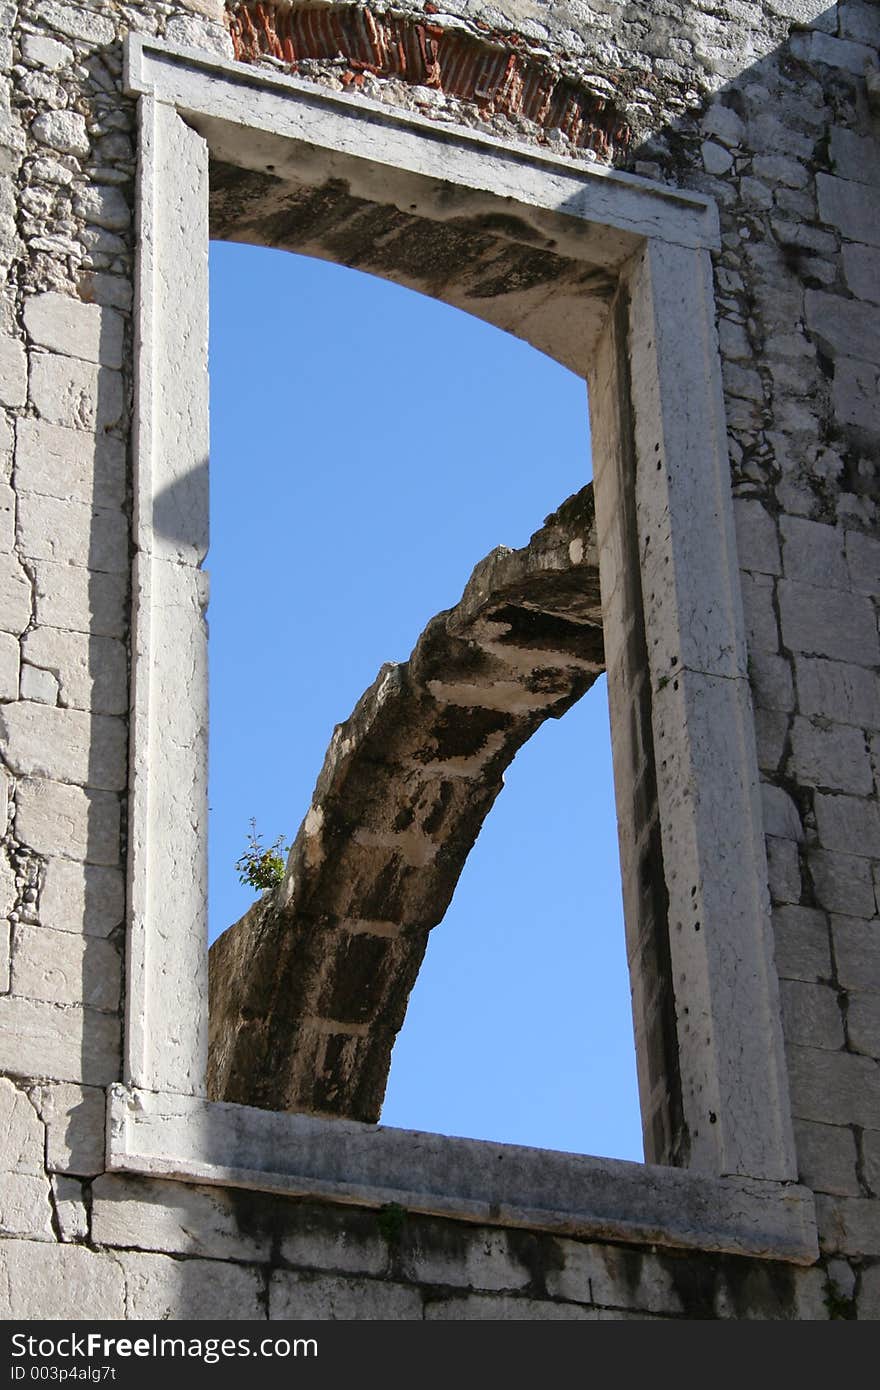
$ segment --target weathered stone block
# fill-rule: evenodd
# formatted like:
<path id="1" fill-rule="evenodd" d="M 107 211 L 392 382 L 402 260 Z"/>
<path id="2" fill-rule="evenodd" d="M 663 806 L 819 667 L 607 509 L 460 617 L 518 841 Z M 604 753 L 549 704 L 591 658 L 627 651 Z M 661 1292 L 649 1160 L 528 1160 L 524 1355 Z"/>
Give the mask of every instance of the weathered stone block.
<path id="1" fill-rule="evenodd" d="M 271 1249 L 272 1233 L 269 1228 L 255 1230 L 238 1222 L 236 1194 L 212 1187 L 200 1187 L 163 1181 L 131 1179 L 109 1174 L 98 1179 L 93 1186 L 92 1223 L 93 1237 L 98 1244 L 195 1255 L 216 1259 L 267 1260 Z"/>
<path id="2" fill-rule="evenodd" d="M 127 730 L 124 721 L 118 718 L 21 701 L 0 710 L 0 740 L 6 740 L 4 755 L 8 767 L 18 775 L 39 777 L 107 790 L 123 790 L 127 781 Z"/>
<path id="3" fill-rule="evenodd" d="M 116 1016 L 89 1009 L 61 1006 L 3 995 L 0 999 L 0 1067 L 11 1075 L 32 1078 L 50 1077 L 99 1086 L 117 1080 L 120 1072 L 120 1026 Z"/>
<path id="4" fill-rule="evenodd" d="M 858 1319 L 863 1321 L 880 1319 L 880 1263 L 862 1268 L 861 1283 L 857 1300 L 857 1313 Z"/>
<path id="5" fill-rule="evenodd" d="M 127 277 L 117 274 L 106 274 L 95 271 L 85 271 L 79 278 L 79 290 L 85 300 L 121 310 L 125 312 L 130 310 L 132 302 L 132 283 Z M 127 137 L 122 136 L 118 138 L 127 141 Z"/>
<path id="6" fill-rule="evenodd" d="M 68 428 L 37 419 L 24 419 L 19 422 L 16 436 L 15 471 L 16 488 L 21 492 L 31 492 L 103 507 L 119 506 L 125 500 L 125 455 L 123 442 L 107 434 L 94 435 L 82 430 Z"/>
<path id="7" fill-rule="evenodd" d="M 844 532 L 839 528 L 814 522 L 802 517 L 783 516 L 780 523 L 783 546 L 783 566 L 786 577 L 819 586 L 848 588 L 848 575 L 844 557 Z"/>
<path id="8" fill-rule="evenodd" d="M 94 1321 L 125 1318 L 124 1280 L 121 1268 L 115 1258 L 74 1245 L 49 1245 L 29 1240 L 0 1241 L 0 1317 L 9 1320 L 61 1320 Z"/>
<path id="9" fill-rule="evenodd" d="M 760 155 L 753 158 L 753 168 L 755 175 L 779 190 L 780 187 L 796 190 L 804 189 L 810 182 L 808 171 L 804 164 L 799 161 L 772 155 Z"/>
<path id="10" fill-rule="evenodd" d="M 15 930 L 12 969 L 12 986 L 15 994 L 33 999 L 73 1005 L 82 1003 L 92 1008 L 112 1012 L 119 1008 L 121 981 L 121 961 L 117 950 L 110 942 L 94 937 L 22 925 Z"/>
<path id="11" fill-rule="evenodd" d="M 781 712 L 790 712 L 794 705 L 794 694 L 792 677 L 789 660 L 771 653 L 755 651 L 749 655 L 749 671 L 753 694 L 756 704 L 767 710 Z"/>
<path id="12" fill-rule="evenodd" d="M 104 1171 L 106 1097 L 103 1090 L 93 1087 L 76 1085 L 63 1082 L 47 1082 L 36 1086 L 31 1093 L 46 1129 L 46 1165 L 49 1171 L 67 1173 L 88 1177 Z"/>
<path id="13" fill-rule="evenodd" d="M 835 661 L 799 657 L 795 664 L 796 679 L 800 708 L 805 715 L 816 715 L 865 728 L 880 729 L 880 687 L 873 672 L 865 668 Z"/>
<path id="14" fill-rule="evenodd" d="M 805 301 L 807 326 L 833 356 L 853 357 L 867 363 L 880 364 L 880 346 L 877 342 L 874 325 L 875 315 L 870 305 L 824 292 L 808 290 Z M 848 185 L 867 194 L 868 190 L 859 185 Z"/>
<path id="15" fill-rule="evenodd" d="M 774 580 L 767 575 L 747 572 L 741 575 L 743 605 L 749 653 L 760 652 L 779 653 L 778 625 L 774 605 Z"/>
<path id="16" fill-rule="evenodd" d="M 785 839 L 799 841 L 803 839 L 803 829 L 797 807 L 788 794 L 780 788 L 764 783 L 761 788 L 764 827 L 767 834 Z"/>
<path id="17" fill-rule="evenodd" d="M 818 794 L 814 802 L 820 843 L 824 849 L 847 851 L 855 849 L 866 856 L 880 857 L 880 807 L 874 802 L 847 795 Z"/>
<path id="18" fill-rule="evenodd" d="M 733 155 L 721 144 L 713 140 L 703 142 L 701 146 L 701 151 L 703 166 L 709 174 L 722 174 L 731 168 L 733 164 Z"/>
<path id="19" fill-rule="evenodd" d="M 729 396 L 743 400 L 753 402 L 759 405 L 764 401 L 764 389 L 760 374 L 755 370 L 745 368 L 736 363 L 724 363 L 722 373 L 725 391 Z"/>
<path id="20" fill-rule="evenodd" d="M 34 1241 L 48 1241 L 54 1239 L 51 1222 L 52 1213 L 49 1198 L 49 1183 L 44 1174 L 40 1176 L 10 1172 L 0 1172 L 0 1236 L 25 1236 Z"/>
<path id="21" fill-rule="evenodd" d="M 389 1246 L 381 1234 L 376 1213 L 352 1209 L 341 1213 L 336 1209 L 323 1210 L 315 1214 L 309 1209 L 301 1206 L 287 1229 L 279 1231 L 279 1248 L 282 1260 L 293 1267 L 378 1277 L 388 1273 L 390 1263 Z"/>
<path id="22" fill-rule="evenodd" d="M 744 1280 L 741 1271 L 728 1266 L 722 1268 L 715 1299 L 715 1316 L 720 1319 L 792 1321 L 814 1320 L 824 1321 L 828 1318 L 824 1300 L 825 1286 L 825 1272 L 820 1268 L 807 1269 L 795 1267 L 787 1270 L 788 1278 L 780 1278 L 777 1271 L 765 1262 L 757 1262 L 746 1272 Z"/>
<path id="23" fill-rule="evenodd" d="M 791 905 L 777 908 L 773 915 L 776 967 L 781 978 L 810 981 L 830 979 L 832 972 L 830 945 L 830 928 L 824 914 L 814 909 Z"/>
<path id="24" fill-rule="evenodd" d="M 842 1297 L 852 1299 L 855 1292 L 857 1274 L 852 1262 L 839 1258 L 830 1258 L 825 1261 L 825 1273 L 828 1286 L 838 1292 Z"/>
<path id="25" fill-rule="evenodd" d="M 67 1243 L 78 1243 L 87 1239 L 89 1232 L 89 1221 L 82 1183 L 73 1178 L 58 1175 L 53 1177 L 51 1183 L 53 1207 L 61 1240 Z"/>
<path id="26" fill-rule="evenodd" d="M 94 184 L 77 190 L 74 196 L 73 204 L 76 215 L 83 218 L 87 223 L 113 231 L 125 231 L 131 220 L 131 212 L 128 203 L 121 190 L 115 186 Z"/>
<path id="27" fill-rule="evenodd" d="M 786 265 L 781 249 L 776 246 L 756 242 L 747 247 L 745 253 L 749 263 L 750 279 L 754 276 L 761 295 L 765 347 L 786 358 L 803 357 L 805 342 L 799 335 L 792 336 L 792 327 L 803 317 L 804 291 L 802 285 L 792 277 Z"/>
<path id="28" fill-rule="evenodd" d="M 824 720 L 817 722 L 798 716 L 793 722 L 789 772 L 798 780 L 798 784 L 866 795 L 872 791 L 873 777 L 864 734 L 861 730 L 847 725 L 833 724 Z"/>
<path id="29" fill-rule="evenodd" d="M 806 59 L 808 62 L 824 64 L 831 68 L 848 71 L 860 77 L 864 74 L 866 63 L 874 57 L 870 48 L 865 45 L 838 38 L 820 31 L 815 31 L 808 34 L 794 36 L 791 41 L 791 47 L 796 56 Z"/>
<path id="30" fill-rule="evenodd" d="M 843 255 L 844 273 L 848 287 L 858 298 L 880 304 L 880 249 L 861 245 L 856 243 L 843 243 Z"/>
<path id="31" fill-rule="evenodd" d="M 222 57 L 232 58 L 230 37 L 225 24 L 212 22 L 198 14 L 184 15 L 178 14 L 169 19 L 166 29 L 166 35 L 170 42 L 186 47 L 193 47 L 218 54 Z M 190 7 L 197 10 L 207 10 L 209 5 L 196 4 Z"/>
<path id="32" fill-rule="evenodd" d="M 768 774 L 775 774 L 781 770 L 781 765 L 787 742 L 790 718 L 781 713 L 757 708 L 755 712 L 755 724 L 756 746 L 759 770 Z"/>
<path id="33" fill-rule="evenodd" d="M 27 398 L 27 359 L 24 347 L 18 340 L 4 335 L 0 335 L 0 405 L 13 408 L 24 405 Z"/>
<path id="34" fill-rule="evenodd" d="M 46 865 L 39 900 L 41 921 L 44 926 L 64 932 L 79 932 L 98 937 L 105 937 L 121 922 L 124 913 L 125 897 L 123 875 L 118 869 L 82 864 L 70 860 L 51 858 Z"/>
<path id="35" fill-rule="evenodd" d="M 269 1295 L 269 1316 L 271 1320 L 353 1320 L 357 1319 L 422 1320 L 422 1297 L 417 1289 L 386 1281 L 278 1271 L 271 1276 Z"/>
<path id="36" fill-rule="evenodd" d="M 729 393 L 726 397 L 725 406 L 727 422 L 730 429 L 733 433 L 740 432 L 747 436 L 761 427 L 762 407 L 759 402 L 745 399 Z"/>
<path id="37" fill-rule="evenodd" d="M 835 364 L 835 372 L 832 390 L 835 414 L 842 424 L 856 426 L 862 429 L 876 432 L 880 431 L 880 415 L 877 404 L 880 381 L 880 367 L 849 357 L 838 357 Z"/>
<path id="38" fill-rule="evenodd" d="M 11 915 L 17 903 L 18 891 L 14 869 L 9 859 L 5 846 L 0 851 L 0 916 L 7 917 Z"/>
<path id="39" fill-rule="evenodd" d="M 58 702 L 65 707 L 117 715 L 127 713 L 128 689 L 127 657 L 124 645 L 116 639 L 101 636 L 91 637 L 81 633 L 69 633 L 45 626 L 32 629 L 25 634 L 22 647 L 26 661 L 52 675 L 58 694 Z"/>
<path id="40" fill-rule="evenodd" d="M 418 1241 L 407 1248 L 405 1264 L 407 1278 L 421 1284 L 470 1288 L 474 1290 L 494 1291 L 526 1289 L 533 1275 L 524 1262 L 516 1257 L 516 1242 L 506 1233 L 474 1229 L 462 1231 L 462 1241 L 452 1243 L 442 1240 L 435 1244 L 429 1238 L 424 1242 Z"/>
<path id="41" fill-rule="evenodd" d="M 782 571 L 777 530 L 774 520 L 759 501 L 752 499 L 737 499 L 734 504 L 734 514 L 736 529 L 738 558 L 740 566 L 747 570 L 776 575 Z"/>
<path id="42" fill-rule="evenodd" d="M 871 916 L 875 910 L 874 889 L 870 865 L 866 859 L 854 855 L 813 850 L 810 854 L 809 861 L 817 898 L 821 906 L 833 912 L 851 914 L 857 917 Z"/>
<path id="43" fill-rule="evenodd" d="M 40 9 L 40 15 L 43 22 L 54 31 L 70 38 L 77 39 L 96 46 L 106 46 L 113 42 L 115 35 L 114 25 L 109 17 L 91 10 L 84 12 L 79 6 L 61 3 L 57 0 L 45 0 Z"/>
<path id="44" fill-rule="evenodd" d="M 768 835 L 766 841 L 768 864 L 768 876 L 771 898 L 775 904 L 787 903 L 796 904 L 801 900 L 802 888 L 798 849 L 797 845 L 792 841 Z"/>
<path id="45" fill-rule="evenodd" d="M 24 631 L 30 621 L 33 600 L 31 583 L 25 571 L 13 555 L 0 554 L 0 630 L 19 634 Z"/>
<path id="46" fill-rule="evenodd" d="M 27 33 L 22 36 L 22 52 L 25 59 L 38 67 L 53 70 L 66 66 L 73 59 L 73 50 L 67 45 L 43 35 Z"/>
<path id="47" fill-rule="evenodd" d="M 36 117 L 30 127 L 32 136 L 39 142 L 60 153 L 83 156 L 89 153 L 90 144 L 85 121 L 80 114 L 66 110 L 46 112 Z"/>
<path id="48" fill-rule="evenodd" d="M 880 46 L 880 14 L 872 0 L 844 0 L 838 5 L 840 34 L 844 37 L 853 39 L 865 44 Z"/>
<path id="49" fill-rule="evenodd" d="M 0 994 L 8 993 L 10 987 L 11 941 L 11 922 L 6 919 L 0 919 Z"/>
<path id="50" fill-rule="evenodd" d="M 816 176 L 820 215 L 823 221 L 838 228 L 848 240 L 875 246 L 880 245 L 880 225 L 877 220 L 874 205 L 876 196 L 867 185 L 820 173 Z M 835 326 L 835 335 L 840 332 Z"/>
<path id="51" fill-rule="evenodd" d="M 785 122 L 774 112 L 765 108 L 749 120 L 748 129 L 749 143 L 754 151 L 764 153 L 782 154 L 797 159 L 808 160 L 813 154 L 814 139 Z"/>
<path id="52" fill-rule="evenodd" d="M 880 1128 L 880 1076 L 875 1063 L 867 1058 L 844 1052 L 825 1051 L 819 1048 L 788 1044 L 787 1051 L 792 1100 L 793 1117 L 834 1125 L 860 1125 L 870 1128 Z"/>
<path id="53" fill-rule="evenodd" d="M 817 1193 L 816 1201 L 820 1246 L 823 1252 L 860 1256 L 877 1256 L 880 1252 L 880 1201 L 866 1198 L 849 1198 L 845 1196 L 825 1196 Z"/>
<path id="54" fill-rule="evenodd" d="M 14 701 L 18 698 L 19 692 L 20 660 L 20 647 L 18 639 L 12 634 L 0 632 L 0 702 Z"/>
<path id="55" fill-rule="evenodd" d="M 123 320 L 119 313 L 51 291 L 30 296 L 25 300 L 24 313 L 25 326 L 34 343 L 53 352 L 116 368 L 122 366 Z M 122 195 L 115 189 L 117 198 Z"/>
<path id="56" fill-rule="evenodd" d="M 559 1301 L 486 1294 L 470 1294 L 446 1299 L 431 1298 L 425 1303 L 424 1317 L 426 1321 L 527 1321 L 611 1320 L 628 1314 L 610 1312 Z"/>
<path id="57" fill-rule="evenodd" d="M 829 985 L 799 981 L 783 980 L 781 984 L 784 1035 L 788 1041 L 801 1045 L 836 1050 L 842 1048 L 845 1042 L 842 1014 L 836 990 Z"/>
<path id="58" fill-rule="evenodd" d="M 127 519 L 121 511 L 104 509 L 36 494 L 23 493 L 19 500 L 19 535 L 22 555 L 28 559 L 48 560 L 65 565 L 82 566 L 96 572 L 126 573 L 129 565 L 128 545 L 129 529 Z"/>
<path id="59" fill-rule="evenodd" d="M 784 578 L 778 584 L 783 642 L 796 653 L 834 658 L 864 666 L 873 666 L 880 662 L 880 647 L 873 607 L 868 599 L 834 590 L 824 589 Z"/>
<path id="60" fill-rule="evenodd" d="M 69 428 L 98 432 L 111 428 L 120 420 L 124 405 L 122 382 L 119 372 L 71 357 L 41 352 L 31 354 L 30 399 L 40 416 L 51 423 Z"/>
<path id="61" fill-rule="evenodd" d="M 869 1189 L 876 1194 L 880 1189 L 880 1132 L 870 1132 L 866 1131 L 861 1137 L 865 1176 Z"/>
<path id="62" fill-rule="evenodd" d="M 847 1013 L 847 1033 L 850 1046 L 859 1053 L 880 1060 L 880 994 L 872 993 L 850 992 Z"/>
<path id="63" fill-rule="evenodd" d="M 116 637 L 124 637 L 127 627 L 127 602 L 128 586 L 126 576 L 94 572 L 74 566 L 55 564 L 49 561 L 37 561 L 35 565 L 36 615 L 38 624 L 79 632 Z"/>
<path id="64" fill-rule="evenodd" d="M 851 990 L 868 990 L 880 994 L 880 926 L 877 921 L 860 921 L 854 918 L 834 915 L 831 920 L 833 942 L 839 982 L 845 988 Z"/>
<path id="65" fill-rule="evenodd" d="M 59 855 L 101 865 L 117 865 L 119 860 L 119 801 L 116 795 L 101 791 L 85 791 L 76 786 L 40 779 L 24 779 L 19 784 L 17 794 L 16 833 L 23 843 L 38 853 Z"/>
<path id="66" fill-rule="evenodd" d="M 42 1175 L 44 1170 L 45 1133 L 36 1110 L 26 1094 L 6 1078 L 0 1078 L 0 1134 L 3 1140 L 4 1163 L 10 1172 L 21 1174 Z"/>
<path id="67" fill-rule="evenodd" d="M 773 14 L 796 21 L 802 25 L 833 32 L 836 28 L 836 17 L 823 0 L 767 0 L 767 7 Z"/>
<path id="68" fill-rule="evenodd" d="M 837 1126 L 796 1119 L 794 1123 L 795 1139 L 798 1157 L 799 1180 L 818 1192 L 856 1196 L 860 1194 L 855 1140 L 851 1129 Z"/>
<path id="69" fill-rule="evenodd" d="M 13 449 L 15 437 L 12 422 L 13 418 L 12 413 L 0 407 L 0 475 L 7 479 L 11 472 L 11 454 Z"/>
<path id="70" fill-rule="evenodd" d="M 844 127 L 834 126 L 830 132 L 830 152 L 834 173 L 843 178 L 880 186 L 880 153 L 875 140 Z"/>
<path id="71" fill-rule="evenodd" d="M 546 1290 L 552 1297 L 583 1305 L 599 1304 L 609 1308 L 671 1314 L 684 1312 L 675 1277 L 675 1262 L 650 1251 L 599 1245 L 588 1245 L 566 1240 L 557 1243 L 564 1258 L 559 1268 L 548 1268 L 546 1275 Z"/>
<path id="72" fill-rule="evenodd" d="M 719 322 L 719 339 L 722 355 L 726 359 L 751 361 L 756 354 L 744 325 L 723 317 Z M 758 507 L 764 518 L 770 519 L 761 504 L 755 500 L 735 502 L 735 517 L 742 507 L 751 508 Z M 742 547 L 739 547 L 740 563 L 747 568 L 759 568 L 759 566 L 750 566 L 745 564 Z M 736 520 L 738 534 L 741 521 Z"/>
<path id="73" fill-rule="evenodd" d="M 849 531 L 847 535 L 846 554 L 853 588 L 859 592 L 880 597 L 880 541 L 861 532 Z"/>
<path id="74" fill-rule="evenodd" d="M 25 663 L 21 668 L 20 691 L 21 699 L 25 701 L 53 705 L 57 704 L 58 694 L 58 682 L 52 673 L 32 666 Z"/>
<path id="75" fill-rule="evenodd" d="M 266 1316 L 262 1301 L 263 1277 L 261 1271 L 247 1268 L 237 1263 L 222 1263 L 215 1260 L 175 1259 L 159 1254 L 141 1254 L 125 1250 L 117 1256 L 126 1281 L 128 1319 L 218 1321 L 261 1320 Z"/>
<path id="76" fill-rule="evenodd" d="M 8 553 L 13 550 L 15 543 L 15 495 L 11 487 L 5 483 L 0 483 L 0 552 Z"/>

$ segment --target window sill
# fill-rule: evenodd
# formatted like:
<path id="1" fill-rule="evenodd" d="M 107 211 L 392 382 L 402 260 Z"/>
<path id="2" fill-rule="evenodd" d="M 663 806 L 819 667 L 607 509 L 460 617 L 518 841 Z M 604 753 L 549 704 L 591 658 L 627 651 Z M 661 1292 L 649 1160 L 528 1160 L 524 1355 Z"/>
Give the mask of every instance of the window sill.
<path id="1" fill-rule="evenodd" d="M 374 1208 L 393 1203 L 408 1211 L 482 1224 L 546 1231 L 553 1234 L 749 1256 L 808 1265 L 818 1257 L 813 1193 L 798 1185 L 762 1180 L 711 1177 L 682 1170 L 490 1142 L 256 1109 L 170 1093 L 162 1094 L 116 1085 L 109 1092 L 107 1165 L 112 1171 L 239 1188 Z"/>

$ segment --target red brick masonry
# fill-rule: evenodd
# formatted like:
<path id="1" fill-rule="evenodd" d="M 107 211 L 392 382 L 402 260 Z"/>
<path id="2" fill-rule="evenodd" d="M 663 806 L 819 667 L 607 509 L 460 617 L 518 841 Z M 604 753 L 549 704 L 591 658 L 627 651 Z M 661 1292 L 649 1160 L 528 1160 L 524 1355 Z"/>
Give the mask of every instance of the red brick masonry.
<path id="1" fill-rule="evenodd" d="M 548 131 L 559 131 L 573 146 L 592 150 L 603 162 L 626 151 L 632 131 L 610 101 L 556 72 L 545 56 L 531 50 L 522 35 L 487 30 L 483 38 L 461 29 L 397 15 L 379 14 L 355 4 L 316 8 L 285 4 L 249 3 L 230 6 L 228 18 L 236 59 L 253 62 L 267 55 L 286 63 L 294 73 L 303 60 L 344 60 L 343 83 L 360 85 L 366 72 L 440 90 L 449 96 L 477 105 L 483 113 L 521 117 Z"/>

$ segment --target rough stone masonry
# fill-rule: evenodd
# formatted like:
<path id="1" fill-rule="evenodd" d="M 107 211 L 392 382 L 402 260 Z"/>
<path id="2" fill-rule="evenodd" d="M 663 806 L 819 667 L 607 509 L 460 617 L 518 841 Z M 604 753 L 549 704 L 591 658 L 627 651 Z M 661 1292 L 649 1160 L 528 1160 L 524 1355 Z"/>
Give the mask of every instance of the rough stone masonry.
<path id="1" fill-rule="evenodd" d="M 880 11 L 865 0 L 649 0 L 294 6 L 0 0 L 0 465 L 0 751 L 6 812 L 0 871 L 0 1129 L 5 1137 L 0 1196 L 0 1312 L 5 1318 L 358 1318 L 421 1319 L 876 1318 L 880 1312 L 880 808 L 880 688 L 878 499 Z M 132 30 L 421 115 L 442 130 L 462 126 L 715 199 L 722 224 L 713 274 L 778 974 L 800 1182 L 815 1194 L 820 1256 L 811 1266 L 636 1240 L 596 1238 L 410 1214 L 391 1238 L 377 1210 L 106 1171 L 105 1088 L 121 1080 L 129 762 L 133 379 L 135 104 L 123 84 L 122 43 Z M 345 992 L 346 950 L 327 956 Z"/>

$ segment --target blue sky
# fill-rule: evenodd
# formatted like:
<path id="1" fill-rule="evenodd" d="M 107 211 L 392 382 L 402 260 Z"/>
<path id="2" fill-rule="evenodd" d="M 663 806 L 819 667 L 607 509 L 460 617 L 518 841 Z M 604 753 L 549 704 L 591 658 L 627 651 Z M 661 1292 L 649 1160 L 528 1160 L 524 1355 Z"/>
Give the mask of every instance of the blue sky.
<path id="1" fill-rule="evenodd" d="M 293 836 L 306 810 L 333 726 L 347 717 L 384 660 L 405 660 L 429 617 L 456 602 L 475 563 L 497 544 L 521 546 L 554 508 L 591 475 L 585 383 L 532 348 L 458 311 L 370 276 L 277 251 L 214 243 L 211 267 L 211 659 L 210 918 L 212 939 L 254 900 L 233 870 L 254 816 L 266 841 Z M 563 720 L 549 721 L 518 755 L 468 862 L 445 920 L 436 928 L 394 1053 L 382 1123 L 624 1158 L 642 1158 L 620 896 L 604 677 Z"/>

